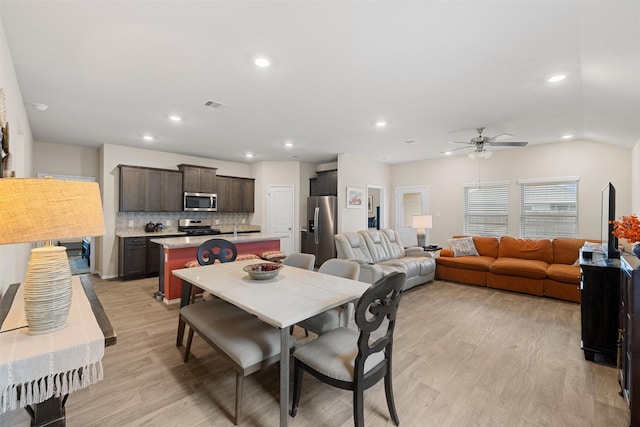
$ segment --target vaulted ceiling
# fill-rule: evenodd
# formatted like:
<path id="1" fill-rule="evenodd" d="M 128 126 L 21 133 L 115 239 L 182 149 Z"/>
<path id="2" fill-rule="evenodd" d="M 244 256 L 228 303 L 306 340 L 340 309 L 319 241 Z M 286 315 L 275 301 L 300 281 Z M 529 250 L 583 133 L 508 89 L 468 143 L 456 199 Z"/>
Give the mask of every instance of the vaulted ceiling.
<path id="1" fill-rule="evenodd" d="M 363 1 L 308 2 L 298 1 L 43 1 L 1 0 L 0 12 L 35 140 L 89 146 L 116 144 L 239 162 L 294 159 L 316 163 L 334 161 L 337 153 L 350 152 L 392 164 L 442 156 L 452 146 L 448 141 L 467 141 L 476 136 L 475 127 L 486 126 L 485 136 L 506 132 L 515 135 L 512 139 L 537 144 L 561 141 L 563 135 L 629 147 L 640 139 L 640 1 L 513 1 L 509 2 Z M 262 55 L 272 62 L 266 69 L 255 66 L 254 60 Z M 551 84 L 546 78 L 559 73 L 567 74 L 563 81 Z M 47 104 L 47 111 L 38 111 L 31 104 Z M 179 123 L 168 119 L 173 113 L 183 118 Z M 217 108 L 205 106 L 207 101 L 223 104 Z"/>

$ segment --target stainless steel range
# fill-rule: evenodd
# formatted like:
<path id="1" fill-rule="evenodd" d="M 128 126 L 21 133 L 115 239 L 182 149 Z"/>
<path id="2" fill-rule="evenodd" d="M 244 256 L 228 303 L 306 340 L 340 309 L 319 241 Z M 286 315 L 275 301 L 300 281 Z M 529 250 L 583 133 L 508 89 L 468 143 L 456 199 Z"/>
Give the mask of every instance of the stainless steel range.
<path id="1" fill-rule="evenodd" d="M 211 220 L 189 219 L 179 219 L 179 224 L 178 231 L 186 232 L 188 236 L 207 235 L 213 235 L 220 234 L 220 230 L 211 227 Z"/>

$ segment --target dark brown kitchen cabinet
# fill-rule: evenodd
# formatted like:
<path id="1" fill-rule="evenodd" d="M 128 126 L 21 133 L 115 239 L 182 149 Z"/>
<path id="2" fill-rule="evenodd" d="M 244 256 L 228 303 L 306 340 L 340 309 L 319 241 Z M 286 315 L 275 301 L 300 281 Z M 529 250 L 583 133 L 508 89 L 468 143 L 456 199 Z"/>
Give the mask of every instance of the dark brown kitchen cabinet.
<path id="1" fill-rule="evenodd" d="M 218 206 L 218 212 L 243 212 L 252 213 L 255 209 L 255 180 L 250 178 L 231 177 L 218 175 L 216 178 L 216 187 Z"/>
<path id="2" fill-rule="evenodd" d="M 147 169 L 146 173 L 145 186 L 145 211 L 154 212 L 177 212 L 182 211 L 182 173 L 175 171 Z"/>
<path id="3" fill-rule="evenodd" d="M 161 246 L 155 243 L 151 242 L 151 239 L 160 238 L 177 237 L 178 235 L 164 235 L 160 236 L 119 237 L 119 255 L 118 276 L 123 280 L 129 280 L 147 277 L 154 277 L 158 275 L 160 267 L 160 262 Z"/>
<path id="4" fill-rule="evenodd" d="M 145 205 L 145 170 L 142 168 L 126 166 L 119 166 L 120 171 L 119 178 L 119 195 L 120 211 L 135 212 L 144 211 Z"/>
<path id="5" fill-rule="evenodd" d="M 337 196 L 337 170 L 331 170 L 327 171 L 321 171 L 317 172 L 317 196 L 332 195 Z"/>
<path id="6" fill-rule="evenodd" d="M 182 212 L 182 172 L 176 171 L 120 165 L 120 211 L 173 212 Z"/>
<path id="7" fill-rule="evenodd" d="M 216 193 L 216 168 L 211 168 L 199 166 L 181 164 L 177 166 L 183 175 L 183 192 L 208 193 Z"/>

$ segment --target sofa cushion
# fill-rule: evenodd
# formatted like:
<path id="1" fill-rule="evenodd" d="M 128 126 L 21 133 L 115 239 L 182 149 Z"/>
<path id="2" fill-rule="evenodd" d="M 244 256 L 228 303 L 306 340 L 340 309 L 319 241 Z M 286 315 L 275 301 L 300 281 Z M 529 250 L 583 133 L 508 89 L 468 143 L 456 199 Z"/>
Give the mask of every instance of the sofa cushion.
<path id="1" fill-rule="evenodd" d="M 548 239 L 519 239 L 507 236 L 503 236 L 500 241 L 498 254 L 500 258 L 504 257 L 525 260 L 535 260 L 542 261 L 548 264 L 553 263 L 553 250 L 552 241 Z M 513 275 L 519 275 L 516 271 Z M 575 259 L 570 262 L 575 261 Z"/>
<path id="2" fill-rule="evenodd" d="M 495 237 L 477 236 L 471 236 L 477 251 L 480 256 L 485 256 L 495 258 L 499 257 L 498 256 L 499 239 Z M 470 237 L 464 235 L 455 235 L 451 237 L 454 238 Z"/>
<path id="3" fill-rule="evenodd" d="M 344 232 L 335 235 L 334 238 L 336 245 L 337 257 L 340 259 L 346 259 L 357 260 L 361 263 L 367 263 L 372 262 L 372 258 L 362 234 L 357 232 Z"/>
<path id="4" fill-rule="evenodd" d="M 552 241 L 553 251 L 553 264 L 573 264 L 579 257 L 579 251 L 586 241 L 584 239 L 562 238 L 557 238 Z"/>
<path id="5" fill-rule="evenodd" d="M 445 257 L 441 256 L 435 260 L 439 266 L 440 265 L 468 270 L 485 271 L 489 271 L 489 269 L 495 260 L 495 258 L 483 256 L 450 257 Z"/>
<path id="6" fill-rule="evenodd" d="M 477 256 L 479 255 L 477 251 L 472 237 L 464 237 L 458 238 L 449 239 L 449 243 L 455 257 L 466 256 Z"/>
<path id="7" fill-rule="evenodd" d="M 379 230 L 364 230 L 360 232 L 363 236 L 372 259 L 372 262 L 379 263 L 393 258 L 390 252 L 389 244 L 389 240 L 385 234 Z M 402 256 L 404 256 L 404 251 L 402 251 Z"/>
<path id="8" fill-rule="evenodd" d="M 580 271 L 580 267 L 571 265 L 563 264 L 551 264 L 547 270 L 548 278 L 561 282 L 569 283 L 574 284 L 579 284 L 581 275 Z"/>
<path id="9" fill-rule="evenodd" d="M 538 260 L 530 260 L 507 257 L 499 257 L 491 266 L 489 270 L 492 273 L 500 275 L 506 275 L 536 279 L 543 279 L 547 277 L 547 270 L 549 267 L 549 263 Z"/>

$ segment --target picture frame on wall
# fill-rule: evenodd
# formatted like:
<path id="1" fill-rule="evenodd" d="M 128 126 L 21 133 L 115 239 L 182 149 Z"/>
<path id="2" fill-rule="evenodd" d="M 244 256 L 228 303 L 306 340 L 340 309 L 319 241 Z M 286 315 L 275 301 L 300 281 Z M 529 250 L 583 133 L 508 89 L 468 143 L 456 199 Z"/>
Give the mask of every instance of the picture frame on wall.
<path id="1" fill-rule="evenodd" d="M 356 187 L 347 187 L 347 193 L 346 191 L 347 201 L 347 208 L 363 208 L 363 189 Z"/>

